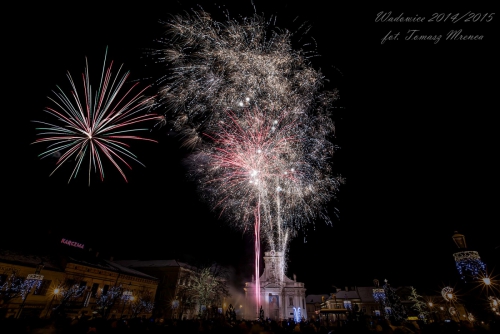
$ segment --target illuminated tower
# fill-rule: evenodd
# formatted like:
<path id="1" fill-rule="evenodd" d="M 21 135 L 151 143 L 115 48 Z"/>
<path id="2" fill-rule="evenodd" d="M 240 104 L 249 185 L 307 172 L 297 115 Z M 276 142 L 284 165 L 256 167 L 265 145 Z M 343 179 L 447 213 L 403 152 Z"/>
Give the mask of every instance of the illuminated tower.
<path id="1" fill-rule="evenodd" d="M 262 308 L 264 312 L 264 318 L 268 318 L 274 320 L 292 319 L 296 322 L 300 322 L 302 318 L 307 319 L 305 299 L 305 290 L 304 283 L 297 282 L 294 274 L 293 280 L 289 278 L 284 274 L 283 269 L 284 260 L 282 252 L 277 252 L 272 250 L 264 252 L 264 271 L 260 278 L 260 291 L 262 304 Z M 258 316 L 254 314 L 255 306 L 254 298 L 256 285 L 254 276 L 251 282 L 247 282 L 244 288 L 246 301 L 245 314 L 245 319 L 254 319 Z"/>
<path id="2" fill-rule="evenodd" d="M 453 254 L 458 272 L 459 272 L 460 277 L 465 283 L 473 281 L 481 277 L 485 277 L 486 273 L 486 265 L 482 261 L 477 251 L 467 250 L 467 247 L 464 235 L 460 234 L 456 230 L 452 237 L 455 243 L 459 249 L 459 251 Z"/>

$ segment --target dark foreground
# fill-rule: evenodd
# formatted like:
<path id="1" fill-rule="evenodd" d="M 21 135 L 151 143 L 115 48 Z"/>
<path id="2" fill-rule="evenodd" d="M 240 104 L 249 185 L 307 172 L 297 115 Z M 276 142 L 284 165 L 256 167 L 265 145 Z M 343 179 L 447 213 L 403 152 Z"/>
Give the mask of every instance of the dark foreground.
<path id="1" fill-rule="evenodd" d="M 473 325 L 467 322 L 459 323 L 434 323 L 430 324 L 416 323 L 407 323 L 401 326 L 393 326 L 385 320 L 363 324 L 359 322 L 345 323 L 340 323 L 328 326 L 306 321 L 297 324 L 287 321 L 280 322 L 274 321 L 250 321 L 240 320 L 229 322 L 223 319 L 209 320 L 178 320 L 156 321 L 149 319 L 106 320 L 97 318 L 93 319 L 61 319 L 55 320 L 33 319 L 24 320 L 8 319 L 0 319 L 0 334 L 16 334 L 20 333 L 41 334 L 131 334 L 146 333 L 151 334 L 188 333 L 255 334 L 308 333 L 340 334 L 345 333 L 415 334 L 454 333 L 464 334 L 469 333 L 500 333 L 499 321 L 494 321 L 489 324 L 477 324 Z"/>

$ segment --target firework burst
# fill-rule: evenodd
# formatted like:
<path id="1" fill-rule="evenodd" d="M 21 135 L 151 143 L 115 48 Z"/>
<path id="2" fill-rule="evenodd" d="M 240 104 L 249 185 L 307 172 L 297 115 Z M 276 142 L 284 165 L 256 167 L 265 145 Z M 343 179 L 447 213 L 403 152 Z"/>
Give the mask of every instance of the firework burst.
<path id="1" fill-rule="evenodd" d="M 221 121 L 218 133 L 205 134 L 206 138 L 191 157 L 191 177 L 198 181 L 202 196 L 210 203 L 212 208 L 239 227 L 249 231 L 253 225 L 255 235 L 256 269 L 259 265 L 260 240 L 262 236 L 269 248 L 281 253 L 286 257 L 288 243 L 294 232 L 319 217 L 328 222 L 330 221 L 324 207 L 343 180 L 327 176 L 330 169 L 325 157 L 330 150 L 328 143 L 323 137 L 325 130 L 321 128 L 329 124 L 322 118 L 307 117 L 297 118 L 285 112 L 267 111 L 254 108 L 237 117 L 233 112 L 227 112 L 226 121 Z M 287 261 L 283 261 L 279 275 L 282 282 Z"/>
<path id="2" fill-rule="evenodd" d="M 113 77 L 112 68 L 113 61 L 106 70 L 106 52 L 97 91 L 92 90 L 87 59 L 85 71 L 82 75 L 83 91 L 79 93 L 76 84 L 68 71 L 67 76 L 71 85 L 71 93 L 69 97 L 59 86 L 57 91 L 53 91 L 56 97 L 48 99 L 54 103 L 55 107 L 47 107 L 44 111 L 57 119 L 58 123 L 50 123 L 42 121 L 32 121 L 43 125 L 37 129 L 40 137 L 34 143 L 50 143 L 46 150 L 38 156 L 45 158 L 56 154 L 60 155 L 55 168 L 51 175 L 66 162 L 73 159 L 76 163 L 68 181 L 76 177 L 85 160 L 88 160 L 89 186 L 91 170 L 98 171 L 102 182 L 104 178 L 103 158 L 105 157 L 119 172 L 126 182 L 127 179 L 121 165 L 132 168 L 125 159 L 129 158 L 143 165 L 130 150 L 127 141 L 132 140 L 139 140 L 155 142 L 154 140 L 137 136 L 132 133 L 147 129 L 135 128 L 137 124 L 152 120 L 160 120 L 159 116 L 148 112 L 153 106 L 153 97 L 147 97 L 143 95 L 147 87 L 135 93 L 137 82 L 122 95 L 121 91 L 129 75 L 129 71 L 120 76 L 122 65 L 118 70 L 117 74 Z"/>
<path id="3" fill-rule="evenodd" d="M 160 62 L 168 65 L 170 71 L 159 80 L 159 95 L 163 100 L 171 126 L 174 130 L 181 131 L 186 145 L 194 147 L 201 142 L 201 132 L 214 132 L 219 126 L 219 121 L 227 117 L 225 111 L 231 110 L 238 115 L 246 110 L 249 101 L 261 109 L 274 110 L 285 110 L 290 113 L 301 114 L 320 108 L 328 108 L 337 96 L 336 92 L 320 92 L 324 82 L 323 74 L 312 67 L 308 59 L 316 54 L 312 51 L 294 50 L 292 46 L 292 37 L 301 33 L 301 29 L 294 33 L 275 27 L 272 22 L 259 15 L 242 18 L 241 20 L 229 19 L 225 22 L 218 22 L 212 19 L 209 14 L 203 11 L 194 11 L 190 14 L 174 16 L 164 24 L 167 30 L 166 37 L 160 41 L 165 48 L 152 52 L 153 56 Z"/>
<path id="4" fill-rule="evenodd" d="M 292 40 L 300 31 L 294 33 L 275 27 L 272 22 L 259 15 L 217 22 L 205 11 L 195 11 L 173 17 L 165 23 L 167 33 L 160 50 L 152 51 L 160 62 L 166 64 L 169 70 L 159 81 L 159 95 L 166 110 L 164 122 L 180 133 L 183 138 L 183 144 L 192 148 L 190 176 L 198 183 L 202 195 L 220 215 L 244 230 L 255 231 L 256 301 L 260 304 L 259 270 L 260 242 L 261 236 L 270 249 L 286 254 L 289 241 L 296 231 L 318 218 L 331 222 L 325 206 L 337 190 L 342 178 L 332 176 L 331 159 L 335 149 L 333 144 L 334 126 L 331 116 L 333 102 L 337 99 L 337 91 L 322 91 L 325 80 L 321 72 L 313 69 L 308 59 L 316 54 L 292 48 Z M 285 268 L 283 264 L 280 275 L 282 279 Z"/>

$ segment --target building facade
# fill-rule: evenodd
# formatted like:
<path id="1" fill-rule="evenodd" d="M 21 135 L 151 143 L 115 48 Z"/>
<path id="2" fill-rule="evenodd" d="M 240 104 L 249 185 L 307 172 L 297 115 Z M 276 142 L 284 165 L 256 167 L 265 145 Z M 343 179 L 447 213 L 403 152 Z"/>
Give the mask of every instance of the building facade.
<path id="1" fill-rule="evenodd" d="M 246 282 L 244 287 L 245 297 L 245 308 L 244 317 L 247 319 L 255 319 L 259 317 L 260 307 L 262 307 L 264 317 L 273 320 L 296 319 L 307 319 L 304 283 L 297 282 L 295 276 L 293 280 L 287 277 L 282 270 L 284 258 L 281 252 L 270 251 L 264 253 L 264 268 L 263 273 L 260 278 L 260 294 L 261 305 L 256 305 L 256 283 L 254 278 L 251 282 Z"/>
<path id="2" fill-rule="evenodd" d="M 384 297 L 383 289 L 378 286 L 369 286 L 365 287 L 345 287 L 345 289 L 338 289 L 325 298 L 325 295 L 306 296 L 308 314 L 314 315 L 314 319 L 325 325 L 332 326 L 338 325 L 347 320 L 356 318 L 358 321 L 360 318 L 367 317 L 373 319 L 385 319 L 390 314 L 391 310 L 386 308 L 382 301 Z M 474 321 L 473 317 L 468 312 L 464 305 L 456 301 L 447 301 L 441 296 L 429 296 L 425 295 L 421 296 L 425 314 L 419 314 L 419 311 L 414 308 L 415 302 L 411 297 L 412 287 L 403 286 L 395 289 L 396 292 L 406 313 L 406 320 L 422 320 L 426 322 L 449 322 Z M 318 304 L 320 300 L 322 301 L 318 311 Z"/>
<path id="3" fill-rule="evenodd" d="M 116 262 L 127 268 L 132 268 L 157 278 L 159 283 L 155 301 L 156 308 L 154 313 L 156 317 L 168 319 L 193 319 L 196 315 L 193 305 L 190 305 L 187 297 L 184 293 L 192 283 L 193 278 L 196 268 L 188 264 L 174 260 L 122 260 Z"/>
<path id="4" fill-rule="evenodd" d="M 158 282 L 156 278 L 135 270 L 124 267 L 110 260 L 100 258 L 98 253 L 78 249 L 61 249 L 60 253 L 65 255 L 43 256 L 28 255 L 17 252 L 2 250 L 0 254 L 0 317 L 13 317 L 17 318 L 38 317 L 44 318 L 59 315 L 74 317 L 80 316 L 112 318 L 127 317 L 148 317 L 152 315 L 154 297 L 156 293 Z"/>

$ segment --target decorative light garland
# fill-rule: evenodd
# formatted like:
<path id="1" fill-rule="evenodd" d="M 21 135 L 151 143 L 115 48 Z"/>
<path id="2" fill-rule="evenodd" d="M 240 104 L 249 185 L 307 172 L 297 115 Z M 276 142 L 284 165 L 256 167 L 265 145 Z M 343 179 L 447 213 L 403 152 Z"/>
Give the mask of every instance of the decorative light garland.
<path id="1" fill-rule="evenodd" d="M 460 277 L 463 281 L 467 281 L 468 276 L 473 278 L 471 279 L 477 279 L 482 276 L 485 276 L 486 272 L 486 266 L 484 262 L 483 263 L 477 251 L 462 251 L 453 254 L 456 264 L 457 269 L 460 275 Z"/>
<path id="2" fill-rule="evenodd" d="M 385 292 L 383 288 L 374 288 L 373 291 L 373 296 L 376 302 L 381 302 L 385 300 Z"/>
<path id="3" fill-rule="evenodd" d="M 452 301 L 454 297 L 453 292 L 453 288 L 446 286 L 441 290 L 441 294 L 445 301 Z"/>

